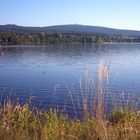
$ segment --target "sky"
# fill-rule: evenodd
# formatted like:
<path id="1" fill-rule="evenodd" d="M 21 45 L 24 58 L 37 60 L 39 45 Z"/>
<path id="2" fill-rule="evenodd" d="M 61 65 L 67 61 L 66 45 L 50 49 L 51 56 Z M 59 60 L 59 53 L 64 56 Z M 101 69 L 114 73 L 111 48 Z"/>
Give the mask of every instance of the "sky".
<path id="1" fill-rule="evenodd" d="M 24 26 L 41 26 L 39 27 L 46 26 L 56 25 L 71 24 L 79 24 L 86 25 L 101 26 L 122 29 L 127 29 L 140 30 L 140 0 L 0 0 L 0 25 L 9 24 L 14 24 Z"/>

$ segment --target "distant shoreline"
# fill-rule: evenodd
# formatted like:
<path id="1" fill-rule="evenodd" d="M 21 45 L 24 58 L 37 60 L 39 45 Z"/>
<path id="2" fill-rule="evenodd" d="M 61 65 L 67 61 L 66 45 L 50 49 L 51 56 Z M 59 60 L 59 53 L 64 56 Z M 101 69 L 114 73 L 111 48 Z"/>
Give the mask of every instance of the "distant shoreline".
<path id="1" fill-rule="evenodd" d="M 56 45 L 118 45 L 116 44 L 123 45 L 129 45 L 133 44 L 136 45 L 140 45 L 140 42 L 115 42 L 109 43 L 111 42 L 107 43 L 108 42 L 100 43 L 78 43 L 80 42 L 76 43 L 57 43 L 51 44 L 43 42 L 34 43 L 30 42 L 26 42 L 24 43 L 15 44 L 9 43 L 0 43 L 0 46 L 4 46 L 8 45 L 6 46 L 17 45 L 44 45 L 42 46 L 47 45 L 53 45 L 51 46 Z"/>
<path id="2" fill-rule="evenodd" d="M 126 30 L 122 30 L 109 28 L 94 26 L 74 25 L 61 25 L 57 26 L 41 27 L 27 27 L 12 25 L 0 25 L 0 43 L 7 44 L 21 44 L 29 42 L 32 43 L 44 43 L 51 44 L 70 43 L 95 43 L 99 44 L 106 43 L 129 43 L 133 42 L 138 43 L 140 42 L 140 31 Z"/>

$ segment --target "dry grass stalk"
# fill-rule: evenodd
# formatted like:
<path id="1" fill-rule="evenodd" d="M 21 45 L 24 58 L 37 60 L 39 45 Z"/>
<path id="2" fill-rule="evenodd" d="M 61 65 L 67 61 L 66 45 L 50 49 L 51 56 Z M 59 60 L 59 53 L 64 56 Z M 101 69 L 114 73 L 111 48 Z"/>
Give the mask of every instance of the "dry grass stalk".
<path id="1" fill-rule="evenodd" d="M 103 73 L 104 67 L 103 62 L 99 64 L 98 73 L 98 92 L 97 90 L 98 96 L 98 101 L 97 114 L 97 118 L 103 118 L 103 111 L 102 106 L 103 100 L 102 102 L 103 90 Z"/>

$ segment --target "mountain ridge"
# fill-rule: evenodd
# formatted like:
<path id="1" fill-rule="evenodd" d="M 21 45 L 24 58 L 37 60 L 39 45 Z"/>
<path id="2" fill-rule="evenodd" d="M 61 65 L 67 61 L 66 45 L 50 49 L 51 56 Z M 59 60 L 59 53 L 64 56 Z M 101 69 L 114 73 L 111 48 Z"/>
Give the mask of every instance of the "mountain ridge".
<path id="1" fill-rule="evenodd" d="M 101 34 L 116 35 L 133 36 L 140 36 L 140 31 L 138 30 L 119 29 L 112 28 L 99 26 L 86 25 L 74 24 L 57 25 L 49 26 L 39 27 L 25 26 L 21 26 L 13 24 L 8 24 L 4 25 L 0 25 L 0 32 L 18 32 L 19 34 L 19 32 L 23 33 L 21 32 L 27 33 L 25 32 L 29 33 L 42 32 L 56 32 L 69 33 L 90 34 Z"/>

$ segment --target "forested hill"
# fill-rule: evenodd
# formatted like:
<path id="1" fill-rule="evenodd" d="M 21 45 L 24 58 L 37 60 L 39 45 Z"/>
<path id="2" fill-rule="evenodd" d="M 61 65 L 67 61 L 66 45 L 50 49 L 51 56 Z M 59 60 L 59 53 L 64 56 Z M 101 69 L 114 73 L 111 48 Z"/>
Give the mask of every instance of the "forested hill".
<path id="1" fill-rule="evenodd" d="M 56 26 L 40 27 L 27 27 L 19 26 L 10 24 L 8 25 L 0 25 L 0 32 L 9 32 L 24 33 L 28 32 L 28 33 L 45 32 L 54 32 L 71 33 L 79 33 L 92 34 L 96 33 L 113 35 L 119 35 L 136 36 L 140 36 L 140 31 L 130 30 L 123 30 L 110 28 L 95 26 L 78 25 L 77 24 L 69 25 L 60 25 Z"/>
<path id="2" fill-rule="evenodd" d="M 124 30 L 108 28 L 104 27 L 94 26 L 87 26 L 74 24 L 72 25 L 60 25 L 56 26 L 40 27 L 26 27 L 14 25 L 9 25 L 11 24 L 7 25 L 0 25 L 0 41 L 3 43 L 15 43 L 34 42 L 38 42 L 55 43 L 80 42 L 94 43 L 111 42 L 140 42 L 140 31 L 130 30 Z"/>

